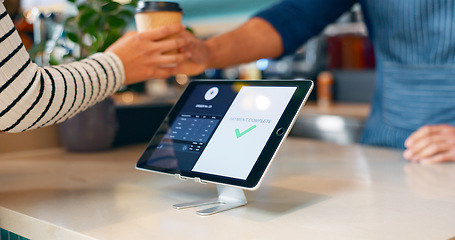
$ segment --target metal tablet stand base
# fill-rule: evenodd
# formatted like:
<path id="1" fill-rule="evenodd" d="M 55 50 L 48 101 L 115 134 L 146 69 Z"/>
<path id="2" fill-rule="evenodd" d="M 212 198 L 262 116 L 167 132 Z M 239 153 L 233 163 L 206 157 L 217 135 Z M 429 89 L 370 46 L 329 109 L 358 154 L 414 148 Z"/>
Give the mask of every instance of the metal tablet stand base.
<path id="1" fill-rule="evenodd" d="M 212 204 L 220 204 L 214 207 L 198 211 L 197 210 L 197 214 L 205 216 L 217 213 L 248 204 L 246 198 L 242 189 L 238 188 L 220 185 L 217 184 L 218 198 L 207 199 L 205 200 L 200 200 L 186 203 L 176 204 L 172 206 L 176 209 L 181 209 L 200 206 Z"/>

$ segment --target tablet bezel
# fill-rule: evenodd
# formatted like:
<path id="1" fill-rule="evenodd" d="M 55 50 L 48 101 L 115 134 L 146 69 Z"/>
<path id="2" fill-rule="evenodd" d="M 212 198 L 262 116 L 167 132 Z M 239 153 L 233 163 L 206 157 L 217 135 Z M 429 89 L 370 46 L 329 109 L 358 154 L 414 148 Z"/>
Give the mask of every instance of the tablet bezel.
<path id="1" fill-rule="evenodd" d="M 310 80 L 193 80 L 187 86 L 180 97 L 148 144 L 147 147 L 136 164 L 136 169 L 167 174 L 174 175 L 182 179 L 193 179 L 203 183 L 207 182 L 237 187 L 250 190 L 254 190 L 258 188 L 263 178 L 275 156 L 281 144 L 289 133 L 298 115 L 298 113 L 306 101 L 313 88 L 313 82 Z M 274 129 L 248 176 L 245 180 L 192 171 L 188 172 L 177 169 L 167 169 L 145 164 L 163 138 L 178 115 L 194 88 L 199 85 L 207 85 L 212 86 L 227 85 L 238 86 L 238 90 L 242 86 L 268 86 L 272 87 L 287 86 L 297 87 L 294 93 L 278 121 Z M 278 129 L 285 129 L 284 133 L 277 134 Z"/>

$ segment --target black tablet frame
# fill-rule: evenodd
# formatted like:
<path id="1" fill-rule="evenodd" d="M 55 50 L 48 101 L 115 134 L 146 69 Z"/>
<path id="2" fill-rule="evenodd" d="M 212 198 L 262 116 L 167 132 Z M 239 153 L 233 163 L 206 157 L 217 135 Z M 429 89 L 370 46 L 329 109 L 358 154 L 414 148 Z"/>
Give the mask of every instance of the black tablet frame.
<path id="1" fill-rule="evenodd" d="M 187 86 L 180 97 L 150 141 L 147 147 L 138 161 L 136 165 L 136 169 L 174 175 L 184 179 L 194 179 L 203 182 L 208 182 L 238 187 L 245 189 L 254 190 L 258 188 L 262 179 L 269 167 L 282 142 L 289 133 L 297 117 L 298 113 L 306 101 L 313 88 L 313 82 L 310 80 L 193 80 Z M 271 134 L 268 140 L 246 180 L 239 179 L 192 171 L 182 171 L 178 169 L 169 169 L 147 165 L 146 163 L 161 141 L 178 115 L 184 104 L 194 89 L 197 85 L 208 85 L 212 86 L 227 85 L 231 85 L 239 90 L 241 86 L 292 86 L 297 88 Z"/>

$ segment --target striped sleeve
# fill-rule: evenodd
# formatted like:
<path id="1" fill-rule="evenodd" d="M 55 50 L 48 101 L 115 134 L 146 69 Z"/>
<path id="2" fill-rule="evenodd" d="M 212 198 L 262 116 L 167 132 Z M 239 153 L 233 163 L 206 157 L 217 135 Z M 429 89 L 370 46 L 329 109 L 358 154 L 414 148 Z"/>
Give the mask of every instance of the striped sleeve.
<path id="1" fill-rule="evenodd" d="M 31 61 L 29 55 L 25 49 L 15 28 L 2 3 L 0 3 L 0 131 L 11 132 L 20 132 L 61 122 L 75 115 L 116 92 L 123 83 L 125 76 L 122 62 L 114 53 L 98 53 L 78 62 L 50 67 L 39 67 Z"/>

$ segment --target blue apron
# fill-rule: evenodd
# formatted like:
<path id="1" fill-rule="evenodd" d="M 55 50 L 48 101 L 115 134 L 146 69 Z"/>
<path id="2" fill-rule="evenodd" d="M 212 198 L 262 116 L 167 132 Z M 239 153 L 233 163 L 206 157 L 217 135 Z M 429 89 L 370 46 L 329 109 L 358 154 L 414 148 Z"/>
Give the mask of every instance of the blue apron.
<path id="1" fill-rule="evenodd" d="M 455 125 L 455 0 L 360 0 L 370 35 L 375 47 L 377 76 L 375 93 L 372 104 L 372 110 L 366 124 L 362 139 L 363 143 L 368 144 L 399 148 L 404 148 L 404 141 L 413 132 L 423 125 L 445 123 Z"/>

